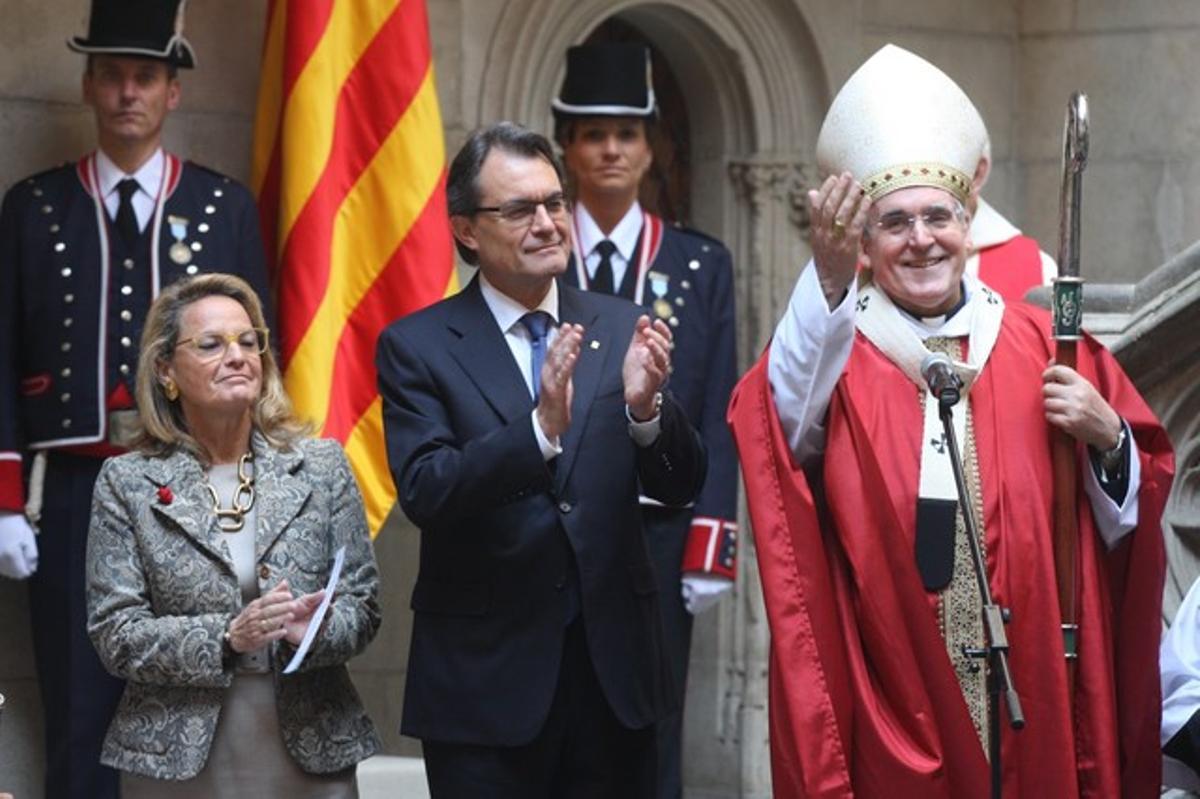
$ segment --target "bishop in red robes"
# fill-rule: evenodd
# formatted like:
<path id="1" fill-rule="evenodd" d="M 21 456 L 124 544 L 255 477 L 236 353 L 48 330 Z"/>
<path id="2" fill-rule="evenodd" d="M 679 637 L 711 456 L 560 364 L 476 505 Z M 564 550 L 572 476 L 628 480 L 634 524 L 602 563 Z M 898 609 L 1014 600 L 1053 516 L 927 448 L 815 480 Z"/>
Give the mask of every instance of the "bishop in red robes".
<path id="1" fill-rule="evenodd" d="M 802 273 L 769 349 L 738 386 L 728 411 L 743 467 L 771 633 L 771 746 L 775 797 L 966 797 L 989 791 L 989 711 L 984 664 L 963 651 L 984 646 L 978 594 L 940 421 L 919 369 L 931 351 L 948 354 L 965 386 L 953 420 L 995 600 L 1009 610 L 1010 663 L 1028 724 L 1019 731 L 1000 725 L 1005 797 L 1157 797 L 1160 774 L 1158 649 L 1163 558 L 1159 521 L 1174 469 L 1166 433 L 1111 355 L 1090 337 L 1080 344 L 1077 370 L 1054 364 L 1048 313 L 1003 297 L 964 269 L 970 248 L 968 197 L 979 152 L 961 132 L 971 121 L 959 88 L 898 72 L 888 81 L 911 87 L 903 101 L 856 73 L 835 99 L 818 140 L 818 164 L 829 178 L 809 195 L 814 259 Z M 1078 581 L 1079 655 L 1074 696 L 1069 698 L 1053 562 L 1050 434 L 1057 427 L 1078 440 Z M 963 108 L 961 117 L 932 131 L 921 123 L 922 106 Z"/>

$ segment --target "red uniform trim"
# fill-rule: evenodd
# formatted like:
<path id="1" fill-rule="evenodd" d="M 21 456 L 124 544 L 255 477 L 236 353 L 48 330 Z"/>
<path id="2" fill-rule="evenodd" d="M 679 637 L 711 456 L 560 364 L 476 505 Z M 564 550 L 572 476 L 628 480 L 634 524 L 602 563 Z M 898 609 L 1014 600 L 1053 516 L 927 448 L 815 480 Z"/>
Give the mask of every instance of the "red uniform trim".
<path id="1" fill-rule="evenodd" d="M 732 580 L 736 579 L 737 553 L 737 525 L 732 521 L 709 517 L 695 516 L 693 520 L 685 545 L 681 569 L 682 573 L 702 573 L 719 575 Z"/>
<path id="2" fill-rule="evenodd" d="M 95 156 L 94 152 L 81 157 L 76 163 L 76 174 L 85 192 L 91 197 L 95 197 L 95 185 L 92 179 L 92 170 L 90 165 Z"/>
<path id="3" fill-rule="evenodd" d="M 19 512 L 23 511 L 24 505 L 24 488 L 20 456 L 13 453 L 0 453 L 1 454 L 14 456 L 0 459 L 0 510 Z"/>
<path id="4" fill-rule="evenodd" d="M 183 163 L 180 158 L 168 152 L 164 151 L 164 168 L 166 175 L 164 183 L 163 194 L 164 200 L 169 199 L 179 184 L 182 175 Z"/>

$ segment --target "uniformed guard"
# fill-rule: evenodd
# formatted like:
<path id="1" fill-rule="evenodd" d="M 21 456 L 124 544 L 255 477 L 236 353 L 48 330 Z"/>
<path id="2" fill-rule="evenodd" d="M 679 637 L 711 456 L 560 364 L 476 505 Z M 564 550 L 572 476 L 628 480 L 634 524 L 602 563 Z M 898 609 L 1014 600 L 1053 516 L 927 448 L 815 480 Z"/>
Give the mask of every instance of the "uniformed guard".
<path id="1" fill-rule="evenodd" d="M 668 386 L 702 436 L 708 452 L 708 477 L 693 508 L 667 508 L 643 497 L 643 518 L 657 573 L 667 650 L 678 692 L 680 710 L 660 723 L 658 733 L 659 798 L 681 797 L 681 752 L 682 711 L 693 615 L 713 605 L 732 584 L 736 574 L 736 457 L 725 419 L 725 409 L 737 375 L 731 255 L 721 242 L 695 231 L 672 224 L 644 210 L 638 201 L 639 184 L 653 161 L 647 130 L 657 119 L 649 50 L 641 45 L 605 44 L 571 47 L 567 53 L 567 73 L 559 96 L 552 101 L 556 130 L 574 194 L 574 256 L 564 278 L 574 286 L 626 296 L 672 326 L 674 335 L 673 370 Z"/>
<path id="2" fill-rule="evenodd" d="M 0 574 L 17 580 L 29 577 L 33 638 L 45 717 L 47 796 L 99 799 L 118 795 L 117 774 L 99 765 L 99 748 L 122 687 L 104 671 L 85 633 L 84 560 L 93 483 L 103 458 L 116 453 L 137 417 L 133 402 L 139 340 L 146 310 L 162 285 L 202 271 L 238 272 L 266 298 L 264 253 L 251 194 L 231 179 L 162 150 L 162 122 L 181 100 L 177 69 L 194 67 L 195 55 L 183 32 L 184 0 L 93 0 L 88 36 L 69 39 L 68 47 L 87 56 L 82 82 L 84 102 L 94 111 L 98 149 L 77 160 L 21 180 L 4 195 L 0 223 Z"/>

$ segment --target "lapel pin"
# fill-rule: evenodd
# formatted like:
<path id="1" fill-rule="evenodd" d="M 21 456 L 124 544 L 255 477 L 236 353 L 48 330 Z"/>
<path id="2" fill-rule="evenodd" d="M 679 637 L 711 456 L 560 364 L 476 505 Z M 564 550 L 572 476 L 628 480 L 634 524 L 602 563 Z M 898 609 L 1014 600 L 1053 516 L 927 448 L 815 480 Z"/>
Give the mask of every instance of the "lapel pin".
<path id="1" fill-rule="evenodd" d="M 173 500 L 173 493 L 168 485 L 163 485 L 158 488 L 157 493 L 159 503 L 165 505 L 171 504 Z"/>
<path id="2" fill-rule="evenodd" d="M 598 350 L 600 347 L 600 341 L 592 339 L 589 345 L 591 350 Z"/>

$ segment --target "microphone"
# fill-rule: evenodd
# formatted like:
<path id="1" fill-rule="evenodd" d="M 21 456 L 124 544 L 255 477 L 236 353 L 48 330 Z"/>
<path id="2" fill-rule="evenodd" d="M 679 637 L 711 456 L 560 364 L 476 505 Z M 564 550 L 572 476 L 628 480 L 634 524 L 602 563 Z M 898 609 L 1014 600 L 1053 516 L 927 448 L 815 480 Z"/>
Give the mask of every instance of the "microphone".
<path id="1" fill-rule="evenodd" d="M 920 368 L 921 374 L 927 384 L 931 394 L 937 398 L 943 407 L 951 407 L 959 402 L 961 397 L 960 390 L 963 384 L 961 378 L 955 373 L 951 360 L 943 353 L 932 353 L 923 360 Z"/>

